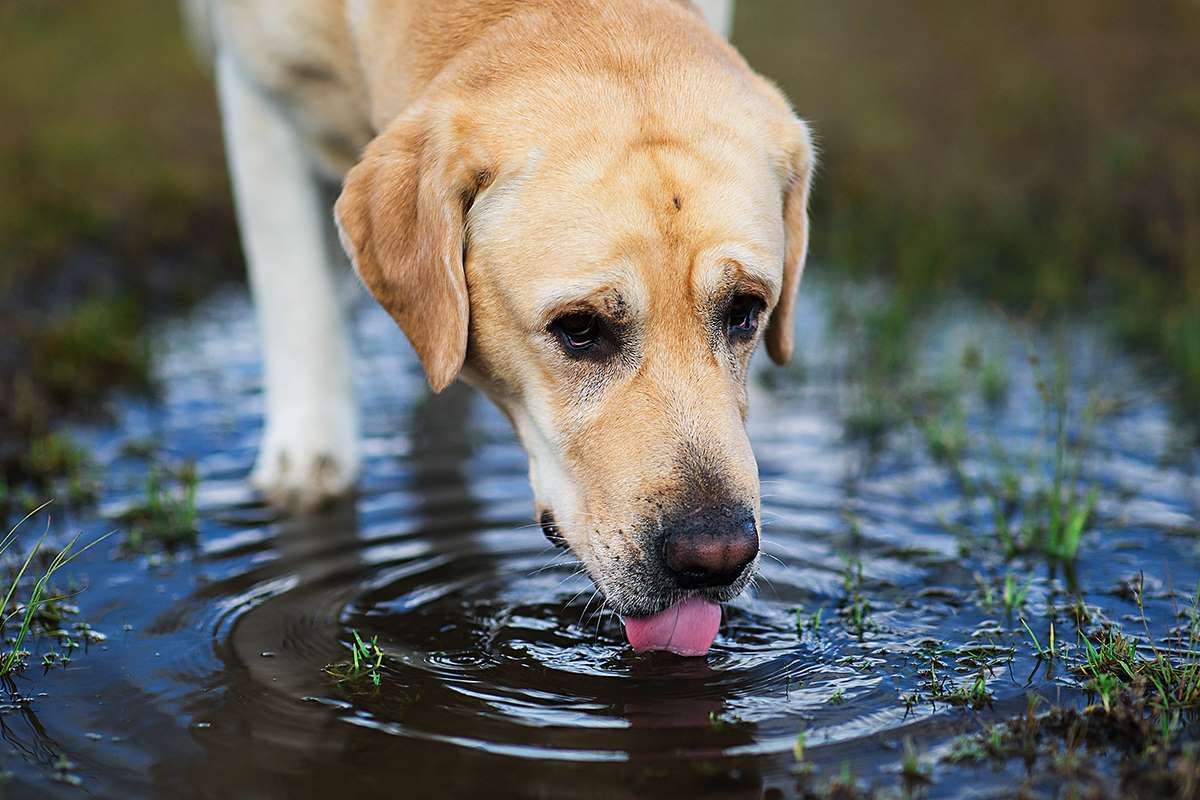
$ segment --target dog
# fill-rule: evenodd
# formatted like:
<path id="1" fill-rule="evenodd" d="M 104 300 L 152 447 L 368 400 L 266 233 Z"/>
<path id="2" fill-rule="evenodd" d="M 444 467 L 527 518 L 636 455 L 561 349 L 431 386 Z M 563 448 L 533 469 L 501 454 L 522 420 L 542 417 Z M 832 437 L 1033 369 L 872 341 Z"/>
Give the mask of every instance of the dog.
<path id="1" fill-rule="evenodd" d="M 757 567 L 761 525 L 758 473 L 745 428 L 747 366 L 761 338 L 774 362 L 787 363 L 793 349 L 793 310 L 808 242 L 807 204 L 816 155 L 809 129 L 775 85 L 754 72 L 726 40 L 733 0 L 291 0 L 183 0 L 192 31 L 213 62 L 239 224 L 264 345 L 266 421 L 252 482 L 274 505 L 304 511 L 351 491 L 359 467 L 358 425 L 342 296 L 323 186 L 341 186 L 332 214 L 338 238 L 360 280 L 406 334 L 435 392 L 460 378 L 485 392 L 508 417 L 528 455 L 536 516 L 549 540 L 570 549 L 622 620 L 633 648 L 700 656 L 708 651 L 720 626 L 721 606 L 745 589 Z"/>

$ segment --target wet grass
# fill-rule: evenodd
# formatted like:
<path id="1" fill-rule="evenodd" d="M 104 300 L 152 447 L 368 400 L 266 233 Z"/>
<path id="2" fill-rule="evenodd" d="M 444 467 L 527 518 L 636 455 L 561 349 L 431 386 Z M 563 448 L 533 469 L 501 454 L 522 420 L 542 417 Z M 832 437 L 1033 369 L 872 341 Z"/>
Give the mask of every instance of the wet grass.
<path id="1" fill-rule="evenodd" d="M 915 748 L 911 739 L 905 739 L 903 753 L 900 768 L 900 774 L 905 783 L 909 794 L 916 787 L 930 783 L 932 779 L 932 768 L 925 760 L 920 757 Z"/>
<path id="2" fill-rule="evenodd" d="M 1150 719 L 1144 694 L 1129 690 L 1111 702 L 1109 708 L 1090 706 L 1082 710 L 1058 706 L 1039 712 L 1039 699 L 1032 695 L 1027 712 L 996 725 L 979 734 L 957 739 L 944 760 L 953 764 L 1023 762 L 1026 778 L 1018 790 L 1027 793 L 1039 788 L 1057 787 L 1056 796 L 1137 797 L 1195 797 L 1200 787 L 1200 762 L 1194 742 L 1173 741 L 1163 742 Z"/>
<path id="3" fill-rule="evenodd" d="M 1099 403 L 1088 403 L 1078 424 L 1070 425 L 1071 411 L 1068 398 L 1069 376 L 1065 357 L 1060 356 L 1054 379 L 1039 378 L 1038 390 L 1043 402 L 1043 440 L 1051 441 L 1052 453 L 1048 479 L 1044 477 L 1037 451 L 1023 459 L 997 442 L 993 443 L 994 467 L 991 478 L 980 483 L 980 488 L 991 501 L 996 534 L 1009 556 L 1036 551 L 1052 561 L 1069 562 L 1075 559 L 1083 533 L 1092 520 L 1099 493 L 1097 488 L 1082 486 L 1081 472 L 1089 441 L 1089 433 L 1098 415 Z M 1039 480 L 1023 481 L 1011 465 L 1022 461 L 1029 464 Z"/>
<path id="4" fill-rule="evenodd" d="M 843 584 L 844 596 L 839 606 L 838 612 L 846 629 L 860 640 L 864 638 L 865 634 L 875 626 L 871 618 L 872 607 L 863 589 L 863 569 L 861 560 L 855 557 L 846 557 L 843 573 Z"/>
<path id="5" fill-rule="evenodd" d="M 1022 620 L 1035 655 L 1042 661 L 1060 663 L 1079 678 L 1089 701 L 1080 707 L 1056 705 L 1041 711 L 1042 698 L 1031 694 L 1026 713 L 954 742 L 945 759 L 948 763 L 1024 761 L 1027 776 L 1023 791 L 1058 781 L 1076 795 L 1194 797 L 1200 792 L 1200 761 L 1195 741 L 1200 725 L 1200 594 L 1179 615 L 1185 622 L 1161 641 L 1152 636 L 1145 616 L 1141 583 L 1136 581 L 1132 592 L 1140 613 L 1141 636 L 1133 636 L 1107 620 L 1095 630 L 1080 629 L 1076 643 L 1058 642 L 1051 620 L 1049 636 L 1040 637 Z M 1076 615 L 1085 625 L 1088 618 Z"/>
<path id="6" fill-rule="evenodd" d="M 77 592 L 62 593 L 54 589 L 52 582 L 61 570 L 86 551 L 103 541 L 104 536 L 80 548 L 78 536 L 73 537 L 61 548 L 49 550 L 46 545 L 50 522 L 47 518 L 46 528 L 32 546 L 12 564 L 0 609 L 0 631 L 8 648 L 0 657 L 0 676 L 25 669 L 31 654 L 24 647 L 31 637 L 41 635 L 56 639 L 65 655 L 53 649 L 42 657 L 43 666 L 59 665 L 70 660 L 70 653 L 79 645 L 63 627 L 67 619 L 79 611 L 66 601 Z M 0 558 L 6 558 L 17 545 L 22 528 L 49 504 L 43 504 L 17 523 L 0 542 Z M 83 623 L 77 623 L 76 632 L 83 641 L 98 641 L 104 637 Z"/>
<path id="7" fill-rule="evenodd" d="M 45 434 L 24 443 L 24 447 L 7 462 L 6 469 L 0 471 L 0 520 L 7 519 L 39 505 L 39 497 L 51 494 L 59 498 L 67 507 L 79 507 L 93 502 L 97 498 L 98 488 L 94 465 L 89 453 L 77 444 L 69 434 L 61 431 Z M 13 476 L 14 483 L 9 484 L 9 475 Z"/>
<path id="8" fill-rule="evenodd" d="M 195 545 L 199 533 L 196 504 L 196 495 L 198 479 L 194 465 L 188 463 L 174 471 L 153 462 L 148 468 L 143 499 L 119 515 L 118 520 L 126 529 L 122 549 L 128 553 L 171 552 Z"/>
<path id="9" fill-rule="evenodd" d="M 975 577 L 979 593 L 979 601 L 981 606 L 986 609 L 997 607 L 1002 607 L 1010 618 L 1024 608 L 1027 601 L 1030 585 L 1028 581 L 1022 584 L 1012 573 L 1006 574 L 997 586 L 977 573 Z"/>
<path id="10" fill-rule="evenodd" d="M 1140 575 L 1135 588 L 1135 598 L 1141 617 L 1144 638 L 1141 643 L 1112 625 L 1093 637 L 1081 635 L 1083 659 L 1072 666 L 1074 670 L 1088 679 L 1088 684 L 1099 696 L 1106 713 L 1111 713 L 1114 705 L 1124 694 L 1139 697 L 1152 724 L 1160 731 L 1165 742 L 1169 742 L 1174 731 L 1190 716 L 1194 722 L 1200 707 L 1200 592 L 1183 615 L 1187 623 L 1173 634 L 1174 642 L 1169 645 L 1156 642 L 1146 621 L 1142 580 Z"/>
<path id="11" fill-rule="evenodd" d="M 968 343 L 933 372 L 915 359 L 925 330 L 921 313 L 901 300 L 894 289 L 875 287 L 836 287 L 832 294 L 835 311 L 830 321 L 831 339 L 848 343 L 843 378 L 853 389 L 843 404 L 843 428 L 848 439 L 862 442 L 872 454 L 881 453 L 894 438 L 914 433 L 932 461 L 942 467 L 961 488 L 966 504 L 982 497 L 991 508 L 985 531 L 978 519 L 957 523 L 964 554 L 981 547 L 1000 551 L 1009 559 L 1034 553 L 1054 563 L 1067 564 L 1075 560 L 1085 533 L 1094 525 L 1100 490 L 1084 481 L 1083 470 L 1094 426 L 1112 407 L 1098 392 L 1080 407 L 1065 351 L 1055 352 L 1048 369 L 1036 352 L 1028 357 L 1037 379 L 1035 412 L 1041 423 L 1033 444 L 1005 440 L 995 434 L 995 421 L 1005 412 L 1011 386 L 1004 354 L 986 353 L 978 344 Z M 1018 587 L 1006 585 L 1003 600 L 1007 609 L 1019 604 Z"/>
<path id="12" fill-rule="evenodd" d="M 351 631 L 354 640 L 346 645 L 349 652 L 349 659 L 327 665 L 323 670 L 340 684 L 354 684 L 368 681 L 374 687 L 381 687 L 382 679 L 381 670 L 384 654 L 377 642 L 377 637 L 373 637 L 369 642 L 362 639 L 357 631 Z"/>

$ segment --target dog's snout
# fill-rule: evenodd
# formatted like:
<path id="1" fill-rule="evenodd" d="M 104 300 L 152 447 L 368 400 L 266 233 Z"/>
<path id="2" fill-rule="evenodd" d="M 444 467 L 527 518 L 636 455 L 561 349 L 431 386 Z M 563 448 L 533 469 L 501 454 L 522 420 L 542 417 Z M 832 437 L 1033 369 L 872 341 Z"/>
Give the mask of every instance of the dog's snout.
<path id="1" fill-rule="evenodd" d="M 665 522 L 666 532 L 663 548 L 665 564 L 678 584 L 684 589 L 724 586 L 735 582 L 758 553 L 758 530 L 753 513 L 741 507 L 721 506 L 692 515 L 688 518 Z"/>

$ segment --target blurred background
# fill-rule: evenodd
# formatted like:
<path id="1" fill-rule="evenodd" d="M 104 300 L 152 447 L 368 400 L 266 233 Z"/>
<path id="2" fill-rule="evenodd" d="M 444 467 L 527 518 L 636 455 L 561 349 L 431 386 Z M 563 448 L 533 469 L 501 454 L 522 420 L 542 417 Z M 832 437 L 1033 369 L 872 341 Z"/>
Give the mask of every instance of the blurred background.
<path id="1" fill-rule="evenodd" d="M 916 318 L 924 306 L 965 293 L 1032 320 L 1098 319 L 1159 378 L 1168 377 L 1181 418 L 1193 417 L 1200 400 L 1200 5 L 1196 0 L 1064 0 L 1033 2 L 741 0 L 733 38 L 753 66 L 780 83 L 818 134 L 823 158 L 814 196 L 812 279 L 884 282 L 897 317 Z M 150 391 L 150 349 L 142 334 L 148 321 L 192 304 L 222 282 L 243 280 L 212 85 L 184 43 L 176 3 L 165 0 L 2 0 L 0 7 L 0 408 L 0 493 L 18 486 L 38 489 L 85 457 L 60 430 L 64 422 L 99 413 L 111 391 Z"/>

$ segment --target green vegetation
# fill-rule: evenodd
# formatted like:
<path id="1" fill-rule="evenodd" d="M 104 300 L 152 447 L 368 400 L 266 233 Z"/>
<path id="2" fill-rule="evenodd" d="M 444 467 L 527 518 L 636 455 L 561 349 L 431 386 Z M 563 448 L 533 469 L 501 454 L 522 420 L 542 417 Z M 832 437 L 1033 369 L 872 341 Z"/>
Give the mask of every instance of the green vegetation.
<path id="1" fill-rule="evenodd" d="M 23 648 L 29 636 L 44 635 L 56 638 L 67 655 L 52 651 L 48 662 L 45 655 L 42 663 L 47 666 L 70 660 L 70 651 L 79 646 L 63 628 L 63 622 L 69 614 L 77 613 L 77 609 L 64 603 L 68 596 L 53 589 L 51 582 L 60 571 L 80 555 L 102 541 L 104 537 L 82 547 L 78 547 L 79 536 L 70 539 L 64 547 L 48 555 L 48 560 L 39 568 L 34 567 L 40 556 L 46 554 L 46 539 L 49 533 L 49 521 L 47 528 L 21 559 L 13 563 L 0 609 L 0 630 L 9 649 L 0 656 L 0 676 L 23 669 L 30 654 Z M 21 527 L 45 508 L 47 503 L 30 512 L 0 540 L 0 557 L 6 557 L 17 542 Z M 76 629 L 86 641 L 97 640 L 104 637 L 83 624 Z M 10 625 L 15 625 L 15 631 L 9 631 Z"/>
<path id="2" fill-rule="evenodd" d="M 947 649 L 943 642 L 931 641 L 923 642 L 913 657 L 918 666 L 917 675 L 924 679 L 924 687 L 900 697 L 908 713 L 921 703 L 944 704 L 979 709 L 990 706 L 994 697 L 987 683 L 989 675 L 997 665 L 1011 661 L 1012 653 L 1010 649 L 998 645 L 972 644 L 953 650 Z M 975 675 L 964 681 L 956 680 L 949 676 L 955 672 L 962 672 L 969 667 L 975 669 Z"/>
<path id="3" fill-rule="evenodd" d="M 1024 764 L 1025 779 L 1023 791 L 1048 779 L 1063 789 L 1065 796 L 1128 797 L 1195 797 L 1200 785 L 1200 755 L 1193 743 L 1176 740 L 1164 742 L 1147 712 L 1144 695 L 1126 693 L 1108 708 L 1092 706 L 1082 710 L 1058 706 L 1039 713 L 1040 698 L 1031 694 L 1026 713 L 994 726 L 981 733 L 956 740 L 944 761 L 957 764 L 989 761 L 1001 763 L 1017 758 Z"/>
<path id="4" fill-rule="evenodd" d="M 802 607 L 795 610 L 795 615 L 797 634 L 802 636 L 805 631 L 809 631 L 814 635 L 818 634 L 821 626 L 824 608 L 820 607 L 813 614 L 807 615 Z"/>
<path id="5" fill-rule="evenodd" d="M 1184 631 L 1176 636 L 1178 644 L 1173 649 L 1159 645 L 1150 634 L 1143 605 L 1143 590 L 1140 578 L 1135 587 L 1135 599 L 1138 606 L 1145 635 L 1144 647 L 1150 651 L 1149 657 L 1139 652 L 1139 643 L 1115 627 L 1110 627 L 1093 637 L 1081 635 L 1083 661 L 1074 665 L 1075 671 L 1088 678 L 1090 687 L 1099 694 L 1105 713 L 1112 714 L 1118 701 L 1138 706 L 1153 729 L 1159 732 L 1163 746 L 1169 746 L 1172 735 L 1186 722 L 1185 715 L 1195 718 L 1200 706 L 1200 591 L 1186 614 L 1188 622 Z"/>
<path id="6" fill-rule="evenodd" d="M 1006 574 L 999 585 L 999 593 L 994 585 L 976 572 L 975 578 L 979 589 L 981 606 L 986 609 L 993 608 L 999 602 L 1010 617 L 1025 606 L 1031 583 L 1020 584 L 1015 576 L 1011 573 Z"/>
<path id="7" fill-rule="evenodd" d="M 198 534 L 196 503 L 197 475 L 193 465 L 188 464 L 173 473 L 158 465 L 152 463 L 148 468 L 144 499 L 121 514 L 118 520 L 128 528 L 122 548 L 129 552 L 140 553 L 158 550 L 174 551 L 195 544 Z"/>
<path id="8" fill-rule="evenodd" d="M 848 382 L 857 387 L 856 396 L 851 399 L 844 421 L 846 434 L 849 438 L 866 442 L 874 448 L 879 448 L 887 434 L 904 422 L 910 415 L 905 380 L 912 370 L 913 341 L 915 326 L 909 309 L 897 302 L 868 302 L 864 305 L 856 305 L 845 294 L 837 291 L 832 299 L 831 325 L 838 339 L 850 342 L 850 351 L 845 358 Z"/>
<path id="9" fill-rule="evenodd" d="M 1074 561 L 1083 532 L 1092 518 L 1098 495 L 1097 488 L 1081 488 L 1081 471 L 1089 434 L 1101 404 L 1093 400 L 1084 411 L 1082 424 L 1075 440 L 1071 439 L 1069 427 L 1068 375 L 1064 359 L 1060 359 L 1055 379 L 1049 383 L 1044 377 L 1039 380 L 1039 391 L 1043 399 L 1046 431 L 1042 436 L 1053 441 L 1053 455 L 1049 481 L 1035 481 L 1028 490 L 1008 467 L 1015 459 L 996 442 L 994 447 L 1001 465 L 1000 477 L 984 484 L 983 489 L 992 501 L 996 532 L 1008 553 L 1037 552 L 1056 562 Z M 1034 474 L 1041 474 L 1035 453 L 1032 457 Z M 1019 524 L 1014 525 L 1014 517 L 1019 517 Z"/>
<path id="10" fill-rule="evenodd" d="M 900 773 L 905 782 L 910 788 L 922 784 L 928 784 L 931 780 L 931 767 L 922 761 L 915 749 L 911 740 L 906 738 L 904 742 L 904 748 L 900 768 Z"/>
<path id="11" fill-rule="evenodd" d="M 1200 150 L 1200 94 L 1192 77 L 1200 71 L 1200 16 L 1191 0 L 1166 0 L 1149 9 L 1117 0 L 1070 0 L 1049 4 L 967 4 L 944 0 L 921 4 L 839 5 L 817 13 L 787 0 L 740 3 L 733 37 L 750 62 L 782 85 L 800 114 L 812 122 L 823 154 L 814 196 L 813 256 L 839 273 L 892 277 L 906 305 L 920 309 L 944 289 L 964 289 L 1019 311 L 1079 313 L 1105 317 L 1121 340 L 1157 353 L 1179 379 L 1184 409 L 1200 406 Z M 1003 387 L 989 378 L 989 394 Z"/>
<path id="12" fill-rule="evenodd" d="M 934 381 L 913 377 L 899 394 L 930 455 L 962 488 L 967 505 L 981 495 L 990 506 L 990 531 L 984 536 L 972 525 L 959 526 L 964 552 L 979 546 L 997 549 L 1008 558 L 1036 553 L 1052 563 L 1067 564 L 1075 560 L 1084 534 L 1094 522 L 1099 489 L 1084 482 L 1083 468 L 1095 422 L 1107 412 L 1110 405 L 1094 393 L 1081 410 L 1072 405 L 1066 355 L 1058 355 L 1052 377 L 1045 374 L 1037 356 L 1030 356 L 1041 402 L 1041 431 L 1033 446 L 1007 444 L 994 434 L 974 434 L 968 427 L 969 399 L 977 388 L 984 405 L 977 411 L 986 423 L 993 420 L 998 407 L 987 400 L 986 363 L 975 347 L 967 346 L 954 368 Z M 1003 587 L 1002 601 L 1009 612 L 1024 603 L 1024 593 L 1009 575 Z M 964 467 L 969 458 L 975 471 L 969 475 Z M 991 373 L 1001 374 L 998 366 Z"/>
<path id="13" fill-rule="evenodd" d="M 1055 625 L 1053 619 L 1049 619 L 1049 627 L 1045 646 L 1043 646 L 1042 641 L 1029 625 L 1025 619 L 1021 618 L 1019 622 L 1029 638 L 1033 646 L 1035 655 L 1040 659 L 1052 660 L 1060 655 L 1061 651 L 1057 649 Z"/>
<path id="14" fill-rule="evenodd" d="M 184 43 L 176 4 L 142 0 L 114 4 L 93 0 L 48 0 L 34 4 L 0 4 L 6 70 L 22 77 L 0 84 L 0 89 L 0 267 L 0 314 L 5 320 L 6 339 L 0 349 L 0 418 L 6 421 L 0 440 L 0 522 L 27 511 L 29 496 L 55 496 L 74 505 L 89 500 L 90 486 L 75 459 L 43 459 L 46 444 L 64 444 L 63 421 L 102 412 L 104 395 L 113 388 L 149 390 L 150 354 L 143 332 L 152 312 L 190 302 L 238 268 L 237 247 L 212 84 Z"/>
<path id="15" fill-rule="evenodd" d="M 1200 754 L 1194 742 L 1200 717 L 1200 593 L 1182 613 L 1187 623 L 1170 634 L 1170 645 L 1158 641 L 1150 634 L 1143 603 L 1141 579 L 1131 582 L 1131 594 L 1138 607 L 1144 636 L 1135 638 L 1108 621 L 1091 631 L 1080 629 L 1076 646 L 1056 641 L 1052 619 L 1045 642 L 1021 619 L 1039 659 L 1056 659 L 1081 678 L 1090 698 L 1099 701 L 1079 708 L 1056 706 L 1039 713 L 1040 698 L 1032 694 L 1025 714 L 955 742 L 945 761 L 953 763 L 1021 758 L 1028 773 L 1027 785 L 1032 785 L 1043 775 L 1052 775 L 1074 795 L 1193 797 L 1200 788 Z M 1110 787 L 1114 773 L 1121 791 L 1114 795 Z M 1082 627 L 1092 615 L 1075 615 Z"/>
<path id="16" fill-rule="evenodd" d="M 861 559 L 847 556 L 843 573 L 843 586 L 845 594 L 839 607 L 839 614 L 848 630 L 860 640 L 864 638 L 866 632 L 875 626 L 871 619 L 871 605 L 862 589 L 863 581 Z"/>
<path id="17" fill-rule="evenodd" d="M 962 706 L 978 709 L 990 706 L 994 697 L 987 686 L 987 679 L 984 671 L 980 670 L 973 680 L 955 685 L 948 692 L 943 685 L 941 696 L 934 699 L 941 699 L 953 705 Z"/>
<path id="18" fill-rule="evenodd" d="M 76 507 L 94 501 L 97 489 L 92 461 L 88 453 L 63 431 L 38 436 L 28 441 L 15 440 L 7 443 L 16 446 L 6 449 L 4 440 L 0 436 L 0 453 L 5 453 L 8 457 L 0 456 L 0 520 L 7 519 L 37 506 L 40 492 L 51 493 L 62 498 L 68 507 Z M 16 482 L 10 485 L 8 476 L 16 476 Z"/>
<path id="19" fill-rule="evenodd" d="M 382 682 L 381 670 L 384 654 L 377 642 L 378 637 L 372 637 L 370 642 L 364 641 L 356 631 L 351 631 L 354 641 L 346 645 L 350 653 L 350 660 L 333 663 L 326 666 L 323 670 L 339 683 L 356 683 L 368 678 L 374 687 L 379 687 Z"/>

